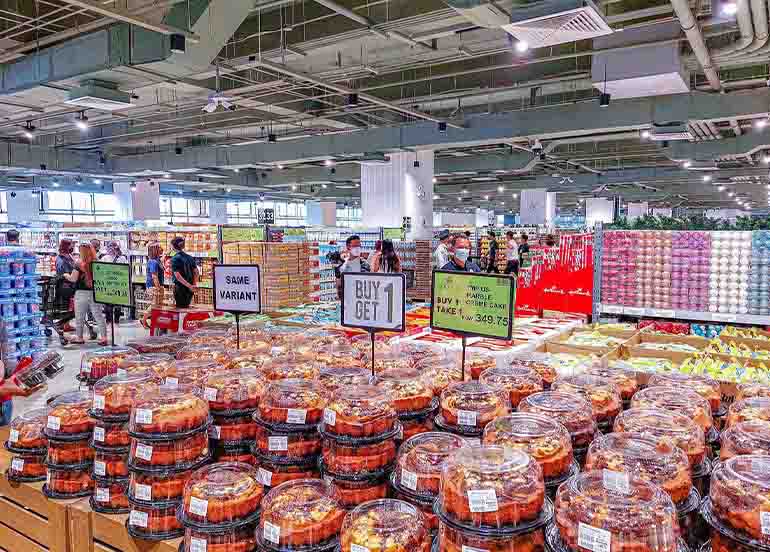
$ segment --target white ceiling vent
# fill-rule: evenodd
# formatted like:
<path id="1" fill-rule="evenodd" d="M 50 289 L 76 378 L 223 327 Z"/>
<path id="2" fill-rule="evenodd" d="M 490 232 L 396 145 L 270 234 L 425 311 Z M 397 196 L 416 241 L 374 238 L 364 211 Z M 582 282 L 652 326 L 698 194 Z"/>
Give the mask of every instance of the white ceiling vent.
<path id="1" fill-rule="evenodd" d="M 129 93 L 119 90 L 115 84 L 103 81 L 94 80 L 90 80 L 83 83 L 78 87 L 69 91 L 68 98 L 64 103 L 82 108 L 93 109 L 104 111 L 114 111 L 131 107 L 131 98 Z"/>
<path id="2" fill-rule="evenodd" d="M 526 42 L 532 48 L 549 46 L 607 35 L 613 32 L 597 6 L 589 0 L 546 0 L 527 7 L 513 9 L 511 13 L 511 22 L 503 26 L 504 30 L 520 41 Z"/>
<path id="3" fill-rule="evenodd" d="M 499 28 L 507 24 L 510 20 L 508 14 L 493 3 L 485 0 L 445 0 L 447 4 L 460 14 L 478 26 L 486 28 Z"/>

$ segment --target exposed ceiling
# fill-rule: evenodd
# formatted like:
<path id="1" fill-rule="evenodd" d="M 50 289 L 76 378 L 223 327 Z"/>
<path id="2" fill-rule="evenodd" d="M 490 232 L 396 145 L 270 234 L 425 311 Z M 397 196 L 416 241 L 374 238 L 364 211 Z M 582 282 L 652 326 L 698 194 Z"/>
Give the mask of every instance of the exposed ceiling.
<path id="1" fill-rule="evenodd" d="M 47 187 L 55 179 L 85 189 L 107 188 L 112 178 L 158 178 L 166 189 L 221 195 L 352 201 L 360 195 L 360 164 L 381 162 L 393 151 L 430 148 L 436 151 L 435 210 L 483 207 L 516 211 L 521 190 L 540 186 L 558 192 L 558 206 L 568 211 L 590 196 L 621 196 L 624 201 L 649 201 L 656 206 L 738 207 L 737 200 L 759 211 L 769 208 L 770 122 L 768 0 L 603 0 L 592 22 L 603 29 L 586 39 L 581 22 L 555 29 L 547 18 L 532 24 L 526 10 L 549 12 L 574 0 L 547 0 L 523 6 L 507 0 L 0 0 L 0 137 L 7 142 L 0 149 L 4 188 Z M 650 140 L 655 125 L 680 121 L 691 137 L 683 142 Z M 113 105 L 88 98 L 72 102 L 84 85 L 111 90 L 127 105 Z M 549 45 L 524 49 L 522 35 Z M 600 93 L 613 92 L 609 107 L 600 108 Z"/>

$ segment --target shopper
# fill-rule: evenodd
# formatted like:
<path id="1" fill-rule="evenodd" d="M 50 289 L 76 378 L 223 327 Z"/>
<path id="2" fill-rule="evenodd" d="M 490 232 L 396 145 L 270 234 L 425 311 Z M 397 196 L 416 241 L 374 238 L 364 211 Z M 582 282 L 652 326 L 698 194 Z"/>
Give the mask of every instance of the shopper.
<path id="1" fill-rule="evenodd" d="M 64 277 L 74 271 L 76 263 L 72 256 L 74 249 L 73 241 L 65 238 L 60 241 L 58 252 L 55 262 L 56 273 L 55 292 L 55 301 L 59 310 L 64 311 L 70 311 L 74 314 L 67 314 L 56 323 L 58 333 L 61 334 L 66 331 L 73 331 L 69 322 L 75 318 L 74 311 L 74 305 L 70 306 L 75 294 L 75 284 L 70 282 Z"/>
<path id="2" fill-rule="evenodd" d="M 69 274 L 65 274 L 64 278 L 75 285 L 75 304 L 76 338 L 69 343 L 80 344 L 85 343 L 83 337 L 87 316 L 90 311 L 97 324 L 100 339 L 99 344 L 103 346 L 107 345 L 106 330 L 106 321 L 101 305 L 95 304 L 93 290 L 93 276 L 91 263 L 97 260 L 95 251 L 90 244 L 80 244 L 79 250 L 80 259 L 74 270 Z"/>
<path id="3" fill-rule="evenodd" d="M 529 254 L 530 250 L 528 242 L 528 236 L 526 233 L 522 233 L 520 237 L 520 243 L 518 247 L 519 267 L 529 266 Z"/>
<path id="4" fill-rule="evenodd" d="M 552 247 L 556 246 L 556 241 L 554 236 L 550 234 L 548 234 L 545 238 L 545 245 L 548 247 Z"/>
<path id="5" fill-rule="evenodd" d="M 453 250 L 451 260 L 442 268 L 444 270 L 474 272 L 481 272 L 480 267 L 475 263 L 469 259 L 471 244 L 467 237 L 461 235 L 452 237 L 451 245 Z"/>
<path id="6" fill-rule="evenodd" d="M 90 244 L 94 250 L 96 255 L 97 260 L 101 260 L 101 259 L 104 255 L 100 253 L 101 247 L 101 241 L 98 239 L 92 239 L 91 241 L 90 239 Z"/>
<path id="7" fill-rule="evenodd" d="M 506 253 L 506 266 L 504 272 L 507 275 L 513 274 L 518 275 L 519 262 L 518 259 L 518 245 L 515 239 L 514 234 L 511 230 L 506 233 L 507 240 Z"/>
<path id="8" fill-rule="evenodd" d="M 129 262 L 128 258 L 122 251 L 119 243 L 115 241 L 111 241 L 106 244 L 106 248 L 107 252 L 99 259 L 104 262 L 115 263 L 121 263 L 125 264 Z"/>
<path id="9" fill-rule="evenodd" d="M 436 269 L 442 269 L 449 261 L 451 254 L 449 248 L 449 244 L 451 240 L 451 235 L 448 230 L 444 229 L 438 235 L 439 244 L 434 252 L 433 259 L 433 267 Z"/>
<path id="10" fill-rule="evenodd" d="M 487 265 L 487 273 L 499 273 L 497 266 L 497 258 L 498 250 L 497 235 L 494 230 L 489 229 L 488 233 L 488 237 L 490 242 L 488 254 Z"/>
<path id="11" fill-rule="evenodd" d="M 6 241 L 7 245 L 16 246 L 20 245 L 20 235 L 18 231 L 14 229 L 6 231 Z"/>
<path id="12" fill-rule="evenodd" d="M 148 245 L 148 262 L 146 270 L 146 289 L 149 301 L 149 305 L 145 312 L 141 321 L 142 325 L 149 330 L 149 321 L 153 308 L 162 308 L 164 304 L 164 297 L 165 293 L 164 282 L 164 268 L 161 259 L 163 252 L 161 245 L 157 242 L 153 242 Z"/>
<path id="13" fill-rule="evenodd" d="M 375 253 L 372 260 L 371 268 L 372 272 L 387 273 L 401 273 L 401 262 L 395 250 L 393 242 L 390 240 L 383 240 L 381 246 L 381 250 Z"/>
<path id="14" fill-rule="evenodd" d="M 349 272 L 370 272 L 371 270 L 369 264 L 361 258 L 362 251 L 361 246 L 361 241 L 359 235 L 352 235 L 346 239 L 346 249 L 342 256 L 345 261 L 340 268 L 340 273 Z"/>
<path id="15" fill-rule="evenodd" d="M 199 278 L 199 271 L 194 258 L 184 252 L 185 240 L 183 237 L 175 237 L 171 243 L 175 252 L 171 262 L 174 286 L 174 295 L 175 303 L 178 308 L 188 308 L 192 302 Z"/>

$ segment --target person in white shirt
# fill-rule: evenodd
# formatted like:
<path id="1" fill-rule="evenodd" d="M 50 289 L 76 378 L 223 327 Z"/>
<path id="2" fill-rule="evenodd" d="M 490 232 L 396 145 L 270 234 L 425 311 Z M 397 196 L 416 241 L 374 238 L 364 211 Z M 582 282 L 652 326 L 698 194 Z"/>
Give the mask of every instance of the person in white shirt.
<path id="1" fill-rule="evenodd" d="M 449 231 L 445 229 L 440 232 L 438 236 L 439 242 L 440 242 L 433 254 L 433 265 L 435 269 L 442 269 L 449 261 L 451 257 L 450 247 L 449 244 L 451 239 L 451 235 Z"/>
<path id="2" fill-rule="evenodd" d="M 514 233 L 509 230 L 506 234 L 507 241 L 506 254 L 506 267 L 504 271 L 505 275 L 512 274 L 518 275 L 519 260 L 518 259 L 518 245 L 514 237 Z"/>
<path id="3" fill-rule="evenodd" d="M 338 270 L 338 278 L 337 283 L 338 297 L 342 300 L 342 285 L 341 274 L 347 272 L 371 272 L 370 267 L 368 263 L 361 258 L 361 241 L 359 235 L 351 235 L 346 240 L 346 248 L 341 257 L 345 260 Z"/>

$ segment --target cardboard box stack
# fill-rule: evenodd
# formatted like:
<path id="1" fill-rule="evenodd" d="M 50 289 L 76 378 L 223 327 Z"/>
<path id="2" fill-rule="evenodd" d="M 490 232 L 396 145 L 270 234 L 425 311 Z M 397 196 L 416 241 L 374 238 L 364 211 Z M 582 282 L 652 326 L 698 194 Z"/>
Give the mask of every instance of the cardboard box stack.
<path id="1" fill-rule="evenodd" d="M 414 254 L 414 280 L 413 287 L 407 288 L 407 297 L 418 300 L 431 300 L 432 276 L 432 242 L 429 240 L 416 240 Z"/>

